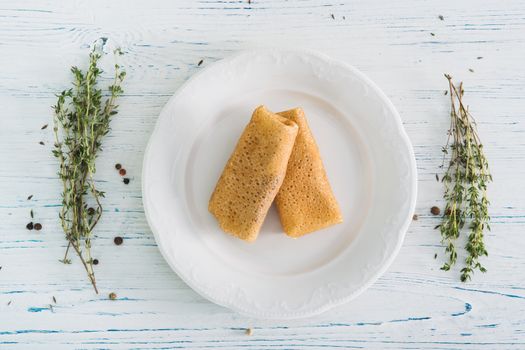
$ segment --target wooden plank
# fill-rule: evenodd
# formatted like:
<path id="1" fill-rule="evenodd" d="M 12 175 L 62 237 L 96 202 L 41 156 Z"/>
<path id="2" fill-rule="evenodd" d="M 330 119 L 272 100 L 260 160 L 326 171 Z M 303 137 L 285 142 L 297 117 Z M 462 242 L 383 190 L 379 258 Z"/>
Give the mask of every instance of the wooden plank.
<path id="1" fill-rule="evenodd" d="M 525 216 L 523 206 L 525 154 L 523 115 L 525 83 L 525 2 L 517 0 L 494 1 L 354 1 L 347 3 L 324 0 L 283 1 L 277 0 L 229 1 L 225 0 L 128 2 L 124 1 L 59 1 L 47 3 L 31 0 L 15 2 L 0 1 L 0 158 L 3 162 L 0 172 L 0 348 L 62 349 L 79 348 L 149 349 L 154 348 L 277 348 L 484 349 L 525 347 L 525 265 L 523 231 Z M 158 252 L 142 211 L 140 184 L 143 151 L 161 108 L 182 83 L 203 67 L 241 49 L 267 45 L 316 49 L 357 66 L 379 85 L 397 106 L 414 147 L 419 171 L 418 220 L 412 223 L 400 254 L 390 269 L 371 289 L 351 303 L 314 318 L 294 321 L 264 321 L 250 319 L 210 303 L 191 290 L 170 270 Z M 58 262 L 66 245 L 57 224 L 59 193 L 55 162 L 50 155 L 51 129 L 40 130 L 42 125 L 50 123 L 54 94 L 69 86 L 69 65 L 84 65 L 89 45 L 101 37 L 108 38 L 107 51 L 119 45 L 126 53 L 120 60 L 128 71 L 121 111 L 115 120 L 98 163 L 97 176 L 100 188 L 107 191 L 104 217 L 97 229 L 93 252 L 101 262 L 96 268 L 101 294 L 95 296 L 78 263 L 66 267 Z M 440 272 L 443 256 L 438 233 L 432 229 L 440 220 L 429 213 L 431 205 L 440 205 L 441 186 L 436 180 L 447 123 L 448 103 L 444 71 L 466 82 L 467 101 L 478 121 L 495 180 L 490 189 L 493 230 L 486 236 L 490 257 L 484 260 L 489 272 L 467 284 L 458 283 L 458 271 Z M 31 208 L 44 227 L 39 233 L 25 230 Z M 125 164 L 132 183 L 124 185 L 112 166 L 117 162 Z M 117 235 L 124 236 L 124 245 L 116 247 L 111 240 Z M 106 300 L 108 292 L 117 292 L 117 301 Z M 243 334 L 246 327 L 254 327 L 253 336 Z M 107 56 L 105 61 L 109 68 L 113 57 Z"/>

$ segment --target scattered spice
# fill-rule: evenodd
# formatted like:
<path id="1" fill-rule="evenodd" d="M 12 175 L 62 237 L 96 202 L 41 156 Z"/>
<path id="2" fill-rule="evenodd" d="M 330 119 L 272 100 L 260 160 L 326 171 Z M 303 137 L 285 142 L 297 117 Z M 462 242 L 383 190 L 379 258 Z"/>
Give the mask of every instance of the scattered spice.
<path id="1" fill-rule="evenodd" d="M 434 207 L 431 207 L 430 212 L 434 215 L 439 215 L 440 213 L 440 208 L 436 206 L 432 206 Z"/>
<path id="2" fill-rule="evenodd" d="M 439 15 L 438 17 L 442 22 L 444 20 L 444 16 L 443 15 Z"/>
<path id="3" fill-rule="evenodd" d="M 46 129 L 48 126 L 48 124 L 46 124 L 42 126 L 41 129 L 42 130 Z"/>
<path id="4" fill-rule="evenodd" d="M 116 293 L 112 292 L 109 294 L 109 299 L 111 300 L 115 300 L 117 297 Z"/>
<path id="5" fill-rule="evenodd" d="M 448 95 L 448 90 L 445 90 L 444 93 L 444 95 Z"/>
<path id="6" fill-rule="evenodd" d="M 42 141 L 40 141 L 39 143 L 40 145 L 44 145 L 46 144 Z"/>
<path id="7" fill-rule="evenodd" d="M 469 71 L 473 73 L 475 71 L 471 68 L 469 68 Z"/>
<path id="8" fill-rule="evenodd" d="M 341 19 L 346 20 L 346 17 L 344 16 L 341 17 L 343 18 Z"/>
<path id="9" fill-rule="evenodd" d="M 49 307 L 50 311 L 54 313 L 54 309 L 52 304 L 49 304 Z"/>
<path id="10" fill-rule="evenodd" d="M 34 218 L 34 214 L 32 209 L 31 208 L 30 213 L 31 218 Z"/>
<path id="11" fill-rule="evenodd" d="M 437 253 L 435 253 L 434 258 L 435 259 L 437 259 Z"/>
<path id="12" fill-rule="evenodd" d="M 201 66 L 203 62 L 203 59 L 201 59 L 198 63 L 198 65 L 196 66 Z"/>
<path id="13" fill-rule="evenodd" d="M 431 36 L 435 36 L 435 33 L 431 32 L 430 34 Z"/>
<path id="14" fill-rule="evenodd" d="M 418 220 L 418 215 L 416 214 L 414 214 L 412 218 L 415 222 L 416 221 Z"/>
<path id="15" fill-rule="evenodd" d="M 118 170 L 120 170 L 122 167 L 120 163 L 116 163 L 118 164 L 115 164 L 115 168 Z"/>
<path id="16" fill-rule="evenodd" d="M 34 225 L 34 229 L 38 231 L 42 229 L 42 225 L 39 223 L 35 223 Z"/>
<path id="17" fill-rule="evenodd" d="M 124 178 L 123 180 L 124 184 L 129 184 L 130 180 L 129 178 Z"/>
<path id="18" fill-rule="evenodd" d="M 27 198 L 27 200 L 31 200 L 33 197 L 33 195 L 29 195 Z"/>
<path id="19" fill-rule="evenodd" d="M 7 304 L 8 307 L 12 302 L 11 299 Z"/>
<path id="20" fill-rule="evenodd" d="M 119 236 L 118 236 L 114 238 L 114 244 L 117 245 L 121 245 L 123 242 L 123 238 Z"/>
<path id="21" fill-rule="evenodd" d="M 477 59 L 479 60 L 484 58 L 482 56 L 478 56 Z"/>
<path id="22" fill-rule="evenodd" d="M 331 18 L 334 19 L 335 19 L 335 18 L 334 14 L 331 14 Z"/>
<path id="23" fill-rule="evenodd" d="M 29 230 L 33 230 L 34 227 L 33 222 L 29 222 L 26 226 L 27 229 Z"/>
<path id="24" fill-rule="evenodd" d="M 92 264 L 94 265 L 98 265 L 99 264 L 99 260 L 95 258 L 95 259 L 92 260 Z"/>
<path id="25" fill-rule="evenodd" d="M 245 332 L 247 334 L 245 335 L 251 336 L 253 335 L 253 331 L 252 328 L 247 328 Z"/>
<path id="26" fill-rule="evenodd" d="M 437 173 L 435 175 L 436 181 L 440 182 L 439 181 L 439 177 Z"/>
<path id="27" fill-rule="evenodd" d="M 55 296 L 53 296 L 52 299 L 55 304 L 57 303 Z"/>
<path id="28" fill-rule="evenodd" d="M 440 231 L 442 239 L 442 243 L 446 245 L 445 251 L 448 255 L 448 261 L 444 263 L 441 269 L 447 271 L 456 263 L 457 255 L 455 243 L 466 223 L 469 231 L 467 242 L 465 246 L 468 255 L 465 259 L 465 264 L 461 271 L 460 279 L 464 282 L 471 279 L 472 272 L 477 269 L 481 272 L 487 272 L 479 261 L 480 257 L 488 255 L 484 242 L 484 233 L 485 228 L 490 231 L 490 217 L 488 213 L 489 202 L 487 196 L 487 185 L 492 179 L 481 141 L 477 131 L 476 124 L 463 100 L 464 91 L 462 82 L 457 86 L 453 83 L 451 75 L 445 74 L 449 84 L 451 102 L 450 121 L 450 126 L 446 145 L 442 148 L 443 156 L 442 169 L 445 164 L 445 160 L 450 151 L 450 158 L 444 174 L 442 178 L 445 188 L 443 196 L 446 204 Z"/>
<path id="29" fill-rule="evenodd" d="M 104 192 L 97 189 L 94 177 L 96 169 L 95 164 L 97 156 L 101 149 L 103 137 L 109 132 L 111 119 L 118 113 L 116 100 L 123 92 L 121 86 L 126 74 L 118 64 L 114 64 L 114 74 L 111 84 L 106 92 L 99 88 L 98 82 L 102 72 L 98 65 L 98 61 L 102 57 L 100 45 L 95 45 L 89 56 L 88 68 L 84 71 L 76 67 L 72 67 L 71 71 L 74 77 L 73 87 L 63 91 L 57 95 L 58 100 L 54 108 L 54 134 L 55 138 L 53 154 L 59 161 L 59 178 L 63 184 L 62 201 L 62 207 L 59 215 L 60 223 L 68 243 L 64 257 L 61 261 L 66 264 L 71 262 L 68 256 L 70 249 L 76 253 L 82 263 L 95 292 L 98 293 L 90 250 L 92 244 L 91 240 L 92 232 L 99 221 L 103 211 L 101 202 Z M 87 201 L 92 201 L 96 203 L 96 214 L 87 218 Z M 116 49 L 113 54 L 121 56 L 122 50 Z"/>
<path id="30" fill-rule="evenodd" d="M 119 170 L 119 174 L 122 176 L 125 176 L 126 174 L 126 169 L 122 168 Z"/>

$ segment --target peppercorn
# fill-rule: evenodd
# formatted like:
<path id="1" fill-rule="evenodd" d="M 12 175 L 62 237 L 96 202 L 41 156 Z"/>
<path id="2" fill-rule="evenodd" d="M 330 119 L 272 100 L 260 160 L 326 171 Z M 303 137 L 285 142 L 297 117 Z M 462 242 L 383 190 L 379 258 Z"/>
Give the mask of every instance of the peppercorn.
<path id="1" fill-rule="evenodd" d="M 35 225 L 34 223 L 34 229 L 38 231 L 42 229 L 42 225 L 40 223 L 36 223 Z"/>
<path id="2" fill-rule="evenodd" d="M 119 174 L 122 176 L 125 176 L 126 174 L 126 169 L 122 168 L 119 170 Z"/>
<path id="3" fill-rule="evenodd" d="M 124 184 L 129 184 L 130 180 L 129 178 L 124 178 L 123 180 Z"/>
<path id="4" fill-rule="evenodd" d="M 111 300 L 115 300 L 117 297 L 116 293 L 112 292 L 109 294 L 109 299 Z"/>
<path id="5" fill-rule="evenodd" d="M 120 165 L 122 164 L 119 163 L 115 164 L 115 168 L 118 170 L 120 170 L 122 166 Z"/>
<path id="6" fill-rule="evenodd" d="M 415 222 L 416 221 L 418 220 L 418 215 L 416 214 L 414 214 L 412 218 Z"/>
<path id="7" fill-rule="evenodd" d="M 440 214 L 440 210 L 439 207 L 435 206 L 433 206 L 430 211 L 432 211 L 430 212 L 434 215 L 438 215 Z"/>
<path id="8" fill-rule="evenodd" d="M 118 236 L 114 238 L 114 243 L 117 245 L 121 245 L 123 242 L 123 238 L 119 236 Z"/>
<path id="9" fill-rule="evenodd" d="M 99 261 L 98 259 L 93 259 L 92 264 L 94 265 L 98 265 Z"/>
<path id="10" fill-rule="evenodd" d="M 26 226 L 27 229 L 29 230 L 33 230 L 34 226 L 33 227 L 33 222 L 29 222 Z"/>

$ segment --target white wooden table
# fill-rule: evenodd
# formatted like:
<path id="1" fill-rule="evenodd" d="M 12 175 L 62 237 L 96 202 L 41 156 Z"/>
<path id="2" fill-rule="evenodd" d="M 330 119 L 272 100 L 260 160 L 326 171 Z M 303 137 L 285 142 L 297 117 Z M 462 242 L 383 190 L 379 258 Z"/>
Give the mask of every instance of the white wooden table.
<path id="1" fill-rule="evenodd" d="M 477 0 L 385 1 L 275 0 L 232 1 L 224 0 L 180 1 L 0 1 L 0 349 L 93 349 L 242 348 L 265 349 L 273 348 L 482 349 L 525 349 L 525 247 L 524 226 L 525 162 L 525 2 Z M 374 80 L 396 104 L 414 147 L 419 171 L 418 220 L 412 223 L 400 254 L 385 275 L 354 302 L 311 319 L 292 321 L 261 321 L 246 318 L 202 299 L 175 275 L 160 256 L 144 216 L 140 189 L 142 156 L 147 141 L 162 106 L 183 82 L 202 67 L 241 49 L 264 45 L 314 48 L 354 65 Z M 99 187 L 107 192 L 104 216 L 97 229 L 93 252 L 100 262 L 96 269 L 101 294 L 95 295 L 78 261 L 69 266 L 59 263 L 66 243 L 57 221 L 60 188 L 56 175 L 57 165 L 51 155 L 51 129 L 39 129 L 50 122 L 54 94 L 70 85 L 69 65 L 85 65 L 90 44 L 101 36 L 126 51 L 121 61 L 128 71 L 119 113 L 98 164 Z M 444 71 L 466 83 L 466 99 L 478 121 L 495 180 L 490 189 L 493 231 L 486 236 L 490 256 L 483 261 L 489 271 L 466 284 L 458 282 L 458 270 L 447 273 L 438 270 L 444 259 L 438 231 L 432 229 L 440 220 L 429 213 L 429 207 L 440 204 L 441 186 L 435 179 L 448 122 L 449 99 L 443 93 L 447 86 Z M 127 169 L 132 181 L 126 187 L 112 166 L 120 161 Z M 31 208 L 44 228 L 39 232 L 25 230 Z M 113 236 L 124 236 L 123 246 L 114 246 Z M 116 302 L 107 299 L 110 291 L 118 294 Z M 252 337 L 244 334 L 246 327 L 253 327 Z"/>

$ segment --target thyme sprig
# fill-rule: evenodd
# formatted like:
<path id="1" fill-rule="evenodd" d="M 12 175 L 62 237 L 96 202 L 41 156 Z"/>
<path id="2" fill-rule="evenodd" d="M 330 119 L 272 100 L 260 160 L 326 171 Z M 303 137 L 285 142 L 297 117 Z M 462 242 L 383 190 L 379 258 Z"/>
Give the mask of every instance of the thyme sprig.
<path id="1" fill-rule="evenodd" d="M 91 235 L 94 228 L 100 220 L 102 213 L 101 199 L 105 193 L 96 188 L 94 177 L 96 170 L 95 161 L 102 144 L 102 138 L 110 131 L 110 121 L 117 112 L 116 98 L 123 93 L 121 84 L 126 74 L 117 63 L 115 69 L 112 85 L 108 86 L 108 93 L 98 87 L 98 80 L 103 72 L 98 66 L 98 62 L 101 57 L 96 45 L 89 55 L 89 66 L 85 72 L 76 67 L 72 67 L 71 71 L 74 77 L 73 88 L 63 91 L 57 95 L 58 100 L 54 108 L 54 132 L 55 140 L 53 155 L 59 160 L 59 168 L 58 175 L 63 185 L 62 196 L 62 207 L 59 214 L 61 225 L 68 243 L 64 257 L 60 261 L 66 264 L 71 264 L 68 254 L 71 248 L 75 251 L 83 265 L 96 293 L 98 293 L 91 254 Z M 115 53 L 121 55 L 121 51 L 117 49 Z M 92 203 L 95 208 L 91 208 L 88 203 Z"/>
<path id="2" fill-rule="evenodd" d="M 490 230 L 490 217 L 488 213 L 487 183 L 492 181 L 482 144 L 476 129 L 476 123 L 463 101 L 464 92 L 462 83 L 457 87 L 453 84 L 451 75 L 444 74 L 448 81 L 451 101 L 450 124 L 446 145 L 442 148 L 443 156 L 442 169 L 445 165 L 445 162 L 448 158 L 448 164 L 442 179 L 445 187 L 444 196 L 446 204 L 441 224 L 439 226 L 442 238 L 442 243 L 446 246 L 445 250 L 448 256 L 448 260 L 441 269 L 447 271 L 456 263 L 458 254 L 454 243 L 467 223 L 469 232 L 465 249 L 468 254 L 465 260 L 465 264 L 461 271 L 461 281 L 470 280 L 472 274 L 476 269 L 482 272 L 487 272 L 479 261 L 480 257 L 488 255 L 483 238 L 484 229 Z"/>

